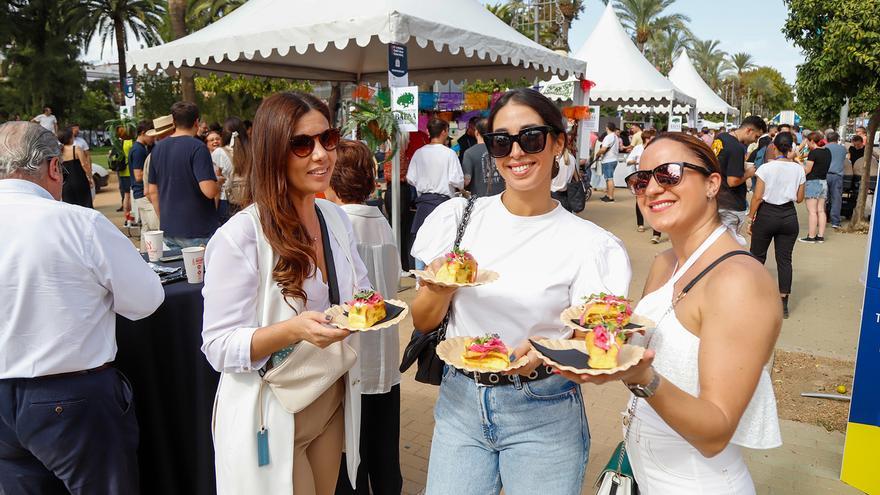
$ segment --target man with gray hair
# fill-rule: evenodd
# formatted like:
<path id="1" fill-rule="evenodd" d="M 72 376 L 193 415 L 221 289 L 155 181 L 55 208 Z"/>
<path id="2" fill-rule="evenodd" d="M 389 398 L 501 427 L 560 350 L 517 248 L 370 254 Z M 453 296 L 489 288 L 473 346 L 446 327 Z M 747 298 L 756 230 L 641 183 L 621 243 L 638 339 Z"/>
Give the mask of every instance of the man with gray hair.
<path id="1" fill-rule="evenodd" d="M 96 211 L 60 202 L 63 179 L 59 143 L 51 132 L 34 123 L 10 122 L 0 125 L 0 275 L 0 425 L 0 493 L 45 494 L 138 494 L 138 428 L 133 408 L 131 388 L 124 376 L 110 365 L 116 354 L 115 323 L 117 313 L 129 319 L 140 319 L 154 313 L 165 297 L 159 280 L 132 245 L 109 220 Z"/>

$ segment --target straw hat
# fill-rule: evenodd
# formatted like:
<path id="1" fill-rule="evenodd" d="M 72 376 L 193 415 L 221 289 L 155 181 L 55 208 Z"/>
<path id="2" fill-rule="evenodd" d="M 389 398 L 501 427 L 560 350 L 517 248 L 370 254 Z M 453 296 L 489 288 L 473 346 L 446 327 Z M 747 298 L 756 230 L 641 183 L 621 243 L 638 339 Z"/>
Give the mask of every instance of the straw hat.
<path id="1" fill-rule="evenodd" d="M 150 137 L 155 137 L 163 135 L 174 130 L 175 129 L 172 116 L 170 115 L 166 115 L 153 119 L 153 124 L 154 128 L 147 131 L 145 134 Z"/>

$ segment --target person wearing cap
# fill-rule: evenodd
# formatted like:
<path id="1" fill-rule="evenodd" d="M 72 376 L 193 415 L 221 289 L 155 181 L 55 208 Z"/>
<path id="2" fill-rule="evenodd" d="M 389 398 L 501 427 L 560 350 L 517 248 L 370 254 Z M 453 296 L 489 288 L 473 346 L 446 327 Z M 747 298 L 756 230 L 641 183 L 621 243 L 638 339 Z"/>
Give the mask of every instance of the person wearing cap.
<path id="1" fill-rule="evenodd" d="M 0 345 L 0 494 L 135 494 L 139 492 L 137 452 L 139 436 L 131 386 L 121 373 L 109 365 L 116 357 L 116 314 L 135 321 L 151 315 L 164 300 L 164 292 L 157 276 L 141 258 L 128 239 L 101 212 L 60 202 L 63 174 L 59 160 L 60 146 L 54 134 L 35 123 L 11 122 L 0 125 L 0 239 L 4 239 L 0 255 Z"/>
<path id="2" fill-rule="evenodd" d="M 162 119 L 172 120 L 169 115 L 152 121 L 144 120 L 137 124 L 137 136 L 128 154 L 129 167 L 132 175 L 132 185 L 131 190 L 135 209 L 141 224 L 141 232 L 145 232 L 159 229 L 159 220 L 151 203 L 145 194 L 144 181 L 147 162 L 150 150 L 156 139 L 156 124 L 165 125 Z M 141 235 L 141 250 L 146 251 L 145 240 Z"/>
<path id="3" fill-rule="evenodd" d="M 156 144 L 151 154 L 151 168 L 148 178 L 148 192 L 160 221 L 160 227 L 164 232 L 164 243 L 172 249 L 199 246 L 205 246 L 220 224 L 215 202 L 220 194 L 220 188 L 210 153 L 204 142 L 196 137 L 199 127 L 199 108 L 192 102 L 178 102 L 170 107 L 175 130 L 169 137 Z"/>

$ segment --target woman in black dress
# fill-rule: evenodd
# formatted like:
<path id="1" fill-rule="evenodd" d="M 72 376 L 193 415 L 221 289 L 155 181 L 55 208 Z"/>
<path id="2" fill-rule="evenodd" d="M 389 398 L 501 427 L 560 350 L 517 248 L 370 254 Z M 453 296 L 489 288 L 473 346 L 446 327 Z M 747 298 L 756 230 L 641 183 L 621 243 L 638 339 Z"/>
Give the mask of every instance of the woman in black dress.
<path id="1" fill-rule="evenodd" d="M 91 193 L 91 172 L 90 162 L 87 166 L 81 160 L 83 155 L 74 144 L 73 132 L 69 127 L 59 133 L 58 138 L 63 147 L 61 156 L 64 179 L 62 191 L 62 201 L 93 209 L 93 199 Z"/>

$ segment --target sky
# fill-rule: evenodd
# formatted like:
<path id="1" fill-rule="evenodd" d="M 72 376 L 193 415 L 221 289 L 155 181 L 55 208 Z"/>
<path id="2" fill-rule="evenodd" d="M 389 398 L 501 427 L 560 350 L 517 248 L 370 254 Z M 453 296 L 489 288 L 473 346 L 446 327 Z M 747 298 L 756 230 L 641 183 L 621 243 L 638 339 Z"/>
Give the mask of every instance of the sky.
<path id="1" fill-rule="evenodd" d="M 733 2 L 713 0 L 677 0 L 669 11 L 683 13 L 691 18 L 690 26 L 695 35 L 701 39 L 716 39 L 720 41 L 720 48 L 728 53 L 745 52 L 750 53 L 757 64 L 771 66 L 779 70 L 791 85 L 795 82 L 797 65 L 803 62 L 803 55 L 784 36 L 781 31 L 787 16 L 787 9 L 781 0 L 741 0 Z M 588 37 L 605 7 L 601 0 L 585 0 L 585 10 L 573 24 L 569 36 L 569 44 L 573 52 L 577 51 Z M 94 39 L 81 59 L 88 62 L 107 61 L 116 61 L 115 44 L 109 40 L 101 55 L 101 44 Z M 501 0 L 479 0 L 485 4 L 494 4 Z"/>

